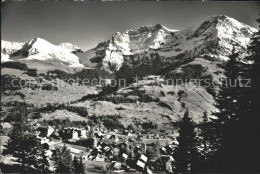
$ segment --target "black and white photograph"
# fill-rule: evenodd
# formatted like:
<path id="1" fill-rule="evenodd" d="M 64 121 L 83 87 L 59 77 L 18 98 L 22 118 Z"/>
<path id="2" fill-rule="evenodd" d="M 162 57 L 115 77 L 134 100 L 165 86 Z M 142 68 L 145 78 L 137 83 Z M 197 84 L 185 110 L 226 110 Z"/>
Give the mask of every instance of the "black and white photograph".
<path id="1" fill-rule="evenodd" d="M 260 2 L 254 1 L 134 1 L 80 0 L 76 1 L 62 0 L 2 0 L 1 5 L 1 106 L 0 129 L 0 173 L 10 173 L 111 174 L 115 173 L 128 174 L 168 174 L 205 173 L 209 174 L 240 173 L 260 173 Z"/>

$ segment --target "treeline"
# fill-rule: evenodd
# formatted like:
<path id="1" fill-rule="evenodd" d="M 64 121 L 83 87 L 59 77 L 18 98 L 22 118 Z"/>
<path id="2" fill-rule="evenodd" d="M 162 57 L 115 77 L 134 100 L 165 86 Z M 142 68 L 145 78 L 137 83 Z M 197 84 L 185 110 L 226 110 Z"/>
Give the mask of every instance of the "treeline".
<path id="1" fill-rule="evenodd" d="M 107 94 L 102 95 L 102 94 L 99 95 L 98 100 L 104 101 L 108 101 L 114 103 L 114 104 L 127 103 L 136 103 L 137 101 L 146 103 L 153 102 L 160 102 L 160 98 L 154 97 L 144 92 L 146 91 L 142 90 L 139 90 L 135 89 L 137 90 L 130 92 L 126 94 L 117 94 L 113 93 Z M 128 98 L 128 96 L 137 96 L 137 98 Z"/>
<path id="2" fill-rule="evenodd" d="M 62 127 L 60 128 L 65 127 L 85 127 L 89 125 L 89 123 L 85 121 L 72 121 L 67 118 L 67 119 L 62 120 L 60 119 L 44 120 L 42 123 L 43 125 L 48 126 L 48 125 L 58 127 Z"/>
<path id="3" fill-rule="evenodd" d="M 50 91 L 57 91 L 58 89 L 59 88 L 55 85 L 50 83 L 43 83 L 41 84 L 37 82 L 40 82 L 40 78 L 39 81 L 31 81 L 19 78 L 19 77 L 7 75 L 2 75 L 1 78 L 1 93 L 2 93 L 8 90 L 12 91 L 19 90 L 23 88 L 28 88 L 32 90 L 38 89 Z"/>
<path id="4" fill-rule="evenodd" d="M 58 78 L 62 80 L 71 84 L 74 82 L 79 84 L 82 85 L 91 85 L 90 82 L 94 79 L 96 79 L 99 83 L 100 79 L 107 79 L 114 78 L 116 77 L 112 74 L 104 70 L 94 69 L 82 69 L 84 70 L 71 74 L 73 73 L 67 73 L 67 72 L 56 69 L 57 70 L 48 71 L 46 75 L 45 74 L 41 74 L 45 79 L 52 78 Z"/>
<path id="5" fill-rule="evenodd" d="M 26 72 L 24 73 L 28 75 L 28 76 L 35 77 L 37 76 L 37 70 L 35 69 L 28 68 L 28 66 L 26 64 L 18 62 L 13 62 L 14 61 L 10 62 L 5 62 L 1 63 L 1 69 L 4 68 L 9 68 L 18 69 Z"/>
<path id="6" fill-rule="evenodd" d="M 124 129 L 124 125 L 122 124 L 120 120 L 123 117 L 119 115 L 108 115 L 94 116 L 96 115 L 88 117 L 93 124 L 93 125 L 102 124 L 103 124 L 103 126 L 110 130 L 112 130 L 117 129 L 122 131 Z"/>
<path id="7" fill-rule="evenodd" d="M 50 103 L 47 103 L 45 107 L 39 108 L 36 109 L 36 112 L 42 113 L 53 112 L 57 110 L 60 110 L 65 109 L 71 112 L 77 113 L 78 114 L 83 117 L 87 117 L 88 115 L 88 113 L 87 108 L 83 107 L 72 106 L 67 104 L 61 104 L 53 103 L 55 104 Z"/>

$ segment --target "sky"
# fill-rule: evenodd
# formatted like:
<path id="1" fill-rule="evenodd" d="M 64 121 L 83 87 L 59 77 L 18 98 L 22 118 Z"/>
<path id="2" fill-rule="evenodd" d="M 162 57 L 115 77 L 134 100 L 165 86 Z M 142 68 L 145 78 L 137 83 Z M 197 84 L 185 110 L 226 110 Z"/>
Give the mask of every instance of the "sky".
<path id="1" fill-rule="evenodd" d="M 202 21 L 210 16 L 222 14 L 232 17 L 253 27 L 258 28 L 258 23 L 254 20 L 259 17 L 260 2 L 219 2 L 173 1 L 139 1 L 117 2 L 70 2 L 66 1 L 54 2 L 42 2 L 28 1 L 26 2 L 6 2 L 2 4 L 1 27 L 1 32 L 2 40 L 21 42 L 25 42 L 37 37 L 45 39 L 54 44 L 58 44 L 64 42 L 68 42 L 76 45 L 85 50 L 93 48 L 99 43 L 107 40 L 111 38 L 112 34 L 118 31 L 123 32 L 128 29 L 136 29 L 141 26 L 148 25 L 162 24 L 168 28 L 181 30 L 194 25 Z"/>

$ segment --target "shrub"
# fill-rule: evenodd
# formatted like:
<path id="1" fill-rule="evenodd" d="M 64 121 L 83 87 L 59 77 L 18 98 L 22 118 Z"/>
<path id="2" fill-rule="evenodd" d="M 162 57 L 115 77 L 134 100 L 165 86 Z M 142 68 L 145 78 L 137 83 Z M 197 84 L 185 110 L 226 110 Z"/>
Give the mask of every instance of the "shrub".
<path id="1" fill-rule="evenodd" d="M 163 102 L 159 102 L 159 105 L 163 107 L 167 108 L 172 111 L 172 109 L 168 104 Z"/>
<path id="2" fill-rule="evenodd" d="M 169 94 L 174 95 L 176 93 L 174 91 L 170 91 L 166 94 Z"/>
<path id="3" fill-rule="evenodd" d="M 43 84 L 41 88 L 43 90 L 52 91 L 56 91 L 59 89 L 57 87 L 51 84 Z"/>
<path id="4" fill-rule="evenodd" d="M 88 113 L 87 108 L 83 107 L 79 107 L 69 106 L 65 106 L 65 107 L 68 111 L 76 113 L 80 115 L 80 116 L 87 117 L 88 115 Z"/>
<path id="5" fill-rule="evenodd" d="M 19 92 L 15 92 L 14 96 L 15 95 L 19 95 L 23 100 L 25 97 L 25 95 L 23 93 Z"/>
<path id="6" fill-rule="evenodd" d="M 26 64 L 18 62 L 3 62 L 5 63 L 1 63 L 1 68 L 10 68 L 17 69 L 25 71 L 29 70 L 28 69 L 28 68 Z"/>
<path id="7" fill-rule="evenodd" d="M 22 88 L 20 87 L 25 85 L 25 81 L 21 81 L 21 79 L 17 77 L 8 75 L 5 75 L 1 76 L 1 91 L 12 90 L 18 90 Z M 21 85 L 18 83 L 21 82 Z"/>
<path id="8" fill-rule="evenodd" d="M 166 96 L 164 92 L 165 91 L 160 91 L 160 95 L 164 97 Z"/>
<path id="9" fill-rule="evenodd" d="M 121 123 L 120 120 L 122 117 L 119 115 L 108 115 L 98 116 L 98 117 L 94 115 L 95 116 L 88 117 L 89 119 L 95 123 L 98 123 L 102 122 L 104 126 L 108 129 L 117 129 L 121 130 L 125 128 L 124 127 Z"/>
<path id="10" fill-rule="evenodd" d="M 28 69 L 26 74 L 29 76 L 36 77 L 37 75 L 37 70 L 35 69 Z"/>

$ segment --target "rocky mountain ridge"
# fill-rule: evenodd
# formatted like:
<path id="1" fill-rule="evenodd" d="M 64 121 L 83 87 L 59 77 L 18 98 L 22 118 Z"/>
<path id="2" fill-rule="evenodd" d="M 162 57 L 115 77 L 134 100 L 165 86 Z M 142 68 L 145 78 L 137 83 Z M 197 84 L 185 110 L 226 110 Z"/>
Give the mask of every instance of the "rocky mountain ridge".
<path id="1" fill-rule="evenodd" d="M 1 54 L 5 57 L 7 57 L 6 60 L 16 61 L 26 60 L 31 61 L 29 60 L 50 61 L 48 62 L 56 61 L 66 65 L 71 66 L 77 67 L 78 66 L 82 66 L 79 62 L 79 58 L 72 53 L 71 54 L 71 50 L 68 49 L 68 44 L 62 44 L 61 46 L 57 46 L 41 38 L 36 38 L 24 43 L 11 42 L 7 41 L 2 41 L 2 43 Z M 78 49 L 79 48 L 74 47 L 74 48 Z M 2 62 L 5 61 L 5 60 L 2 60 Z M 65 45 L 67 46 L 65 49 Z"/>
<path id="2" fill-rule="evenodd" d="M 110 40 L 100 43 L 94 48 L 85 52 L 78 47 L 68 43 L 63 43 L 59 45 L 54 45 L 43 39 L 38 38 L 22 43 L 3 41 L 1 50 L 2 64 L 1 74 L 2 82 L 1 86 L 3 90 L 1 94 L 2 104 L 4 105 L 17 101 L 24 101 L 38 107 L 45 107 L 48 103 L 55 104 L 67 104 L 74 107 L 82 107 L 87 108 L 89 115 L 108 115 L 119 114 L 122 118 L 122 123 L 126 125 L 137 119 L 144 121 L 151 121 L 160 123 L 164 125 L 177 121 L 183 116 L 184 111 L 188 108 L 192 117 L 196 121 L 200 121 L 204 111 L 210 113 L 216 111 L 213 94 L 217 92 L 223 72 L 223 67 L 234 49 L 238 53 L 241 60 L 248 55 L 247 47 L 253 33 L 257 30 L 249 26 L 227 16 L 219 15 L 210 17 L 199 24 L 183 30 L 171 30 L 159 24 L 152 26 L 143 26 L 136 30 L 128 30 L 123 33 L 118 32 L 113 35 Z M 125 79 L 129 82 L 115 91 L 103 92 L 99 85 L 93 86 L 79 84 L 75 82 L 68 82 L 68 78 L 82 77 L 87 78 L 100 77 L 104 70 L 106 76 Z M 208 79 L 217 86 L 212 88 L 204 85 L 197 86 L 194 82 L 190 87 L 185 84 L 171 84 L 168 80 L 181 79 L 185 77 L 199 79 Z M 10 88 L 5 86 L 14 78 L 23 78 L 27 84 L 35 83 L 33 85 L 26 85 L 20 88 Z M 59 86 L 60 80 L 64 85 Z"/>
<path id="3" fill-rule="evenodd" d="M 157 54 L 160 60 L 161 68 L 170 63 L 170 64 L 176 61 L 182 61 L 196 57 L 209 56 L 226 60 L 231 53 L 232 47 L 236 46 L 237 51 L 241 52 L 241 57 L 244 57 L 251 35 L 257 30 L 232 18 L 222 15 L 210 17 L 199 24 L 180 31 L 176 30 L 170 30 L 159 24 L 152 26 L 143 26 L 136 30 L 128 30 L 123 33 L 116 32 L 111 39 L 104 43 L 100 43 L 97 47 L 86 52 L 85 60 L 91 60 L 92 63 L 95 62 L 94 66 L 97 66 L 111 72 L 117 72 L 124 64 L 130 67 L 137 66 L 144 64 L 152 64 L 154 61 L 154 55 Z M 91 61 L 85 61 L 88 63 L 82 63 L 88 66 L 93 66 L 92 64 L 87 64 Z"/>

